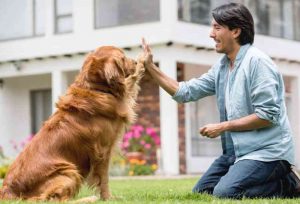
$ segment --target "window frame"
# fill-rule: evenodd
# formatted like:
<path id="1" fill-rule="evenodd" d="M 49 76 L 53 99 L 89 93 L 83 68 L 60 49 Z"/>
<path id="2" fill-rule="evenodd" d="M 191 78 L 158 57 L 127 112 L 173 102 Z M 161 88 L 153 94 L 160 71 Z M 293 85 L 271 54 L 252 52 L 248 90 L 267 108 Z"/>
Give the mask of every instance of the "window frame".
<path id="1" fill-rule="evenodd" d="M 31 0 L 31 2 L 32 8 L 31 6 L 32 13 L 31 17 L 32 29 L 30 35 L 26 35 L 17 37 L 12 37 L 1 39 L 0 37 L 0 42 L 10 41 L 14 40 L 27 39 L 39 37 L 45 36 L 45 30 L 43 34 L 37 34 L 36 29 L 36 0 Z M 45 19 L 46 21 L 46 18 Z"/>
<path id="2" fill-rule="evenodd" d="M 93 10 L 94 14 L 93 12 L 94 19 L 93 17 L 94 21 L 94 29 L 96 30 L 110 28 L 125 26 L 129 26 L 142 24 L 147 23 L 160 22 L 161 19 L 160 2 L 161 1 L 163 0 L 158 0 L 159 2 L 159 8 L 157 8 L 158 12 L 159 19 L 154 21 L 150 21 L 135 23 L 118 24 L 116 25 L 99 26 L 97 26 L 97 19 L 96 15 L 97 13 L 96 8 L 97 2 L 95 2 L 99 0 L 93 0 Z"/>
<path id="3" fill-rule="evenodd" d="M 73 28 L 74 30 L 73 24 L 74 26 L 73 19 L 73 15 L 72 10 L 70 14 L 63 14 L 59 15 L 57 11 L 57 1 L 59 0 L 54 0 L 54 10 L 53 8 L 54 12 L 54 33 L 57 34 L 64 34 L 73 33 Z M 59 20 L 62 19 L 67 18 L 70 17 L 72 21 L 72 26 L 70 31 L 59 31 L 58 24 Z"/>

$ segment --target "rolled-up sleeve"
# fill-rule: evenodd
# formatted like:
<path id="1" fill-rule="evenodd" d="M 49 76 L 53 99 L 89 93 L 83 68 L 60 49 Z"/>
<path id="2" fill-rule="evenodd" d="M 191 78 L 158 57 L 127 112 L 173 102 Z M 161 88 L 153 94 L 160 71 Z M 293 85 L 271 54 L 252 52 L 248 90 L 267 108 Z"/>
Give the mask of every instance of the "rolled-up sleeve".
<path id="1" fill-rule="evenodd" d="M 215 74 L 214 67 L 212 67 L 208 72 L 202 75 L 198 78 L 194 78 L 188 81 L 184 81 L 179 83 L 179 87 L 175 94 L 174 94 L 172 98 L 176 101 L 180 103 L 183 103 L 191 101 L 195 101 L 206 96 L 213 95 L 215 94 Z"/>
<path id="2" fill-rule="evenodd" d="M 253 61 L 253 66 L 251 80 L 251 97 L 252 103 L 254 107 L 254 111 L 257 116 L 262 119 L 267 120 L 274 124 L 278 124 L 281 110 L 280 109 L 281 98 L 280 95 L 282 91 L 283 87 L 283 82 L 282 78 L 278 72 L 276 66 L 273 62 L 266 59 L 258 59 Z"/>

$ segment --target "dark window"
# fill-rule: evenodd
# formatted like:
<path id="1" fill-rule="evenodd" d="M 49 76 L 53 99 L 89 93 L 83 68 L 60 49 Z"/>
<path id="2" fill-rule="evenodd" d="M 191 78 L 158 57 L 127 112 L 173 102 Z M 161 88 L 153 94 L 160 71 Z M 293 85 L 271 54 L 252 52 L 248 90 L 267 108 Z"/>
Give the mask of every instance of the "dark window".
<path id="1" fill-rule="evenodd" d="M 41 127 L 44 121 L 48 119 L 52 112 L 52 110 L 51 112 L 52 106 L 51 107 L 52 101 L 51 91 L 50 89 L 48 90 L 35 90 L 30 92 L 31 112 L 31 130 L 32 134 L 36 134 Z"/>
<path id="2" fill-rule="evenodd" d="M 289 39 L 296 40 L 300 40 L 300 25 L 299 21 L 300 15 L 300 0 L 233 0 L 229 1 L 225 0 L 178 0 L 178 16 L 179 20 L 200 24 L 209 25 L 211 20 L 211 11 L 216 7 L 222 4 L 229 2 L 235 2 L 244 3 L 249 9 L 253 16 L 254 20 L 256 33 L 260 34 Z"/>
<path id="3" fill-rule="evenodd" d="M 146 22 L 150 22 L 159 21 L 160 17 L 160 0 L 108 0 L 110 1 L 104 0 L 95 0 L 95 27 L 97 28 L 118 26 L 120 25 L 137 24 Z"/>

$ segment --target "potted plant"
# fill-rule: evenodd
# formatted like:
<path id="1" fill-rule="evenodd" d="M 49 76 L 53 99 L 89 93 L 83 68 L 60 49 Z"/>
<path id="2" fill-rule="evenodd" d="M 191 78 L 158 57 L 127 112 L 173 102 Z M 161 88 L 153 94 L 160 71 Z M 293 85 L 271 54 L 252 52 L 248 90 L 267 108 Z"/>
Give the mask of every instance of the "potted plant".
<path id="1" fill-rule="evenodd" d="M 144 127 L 140 125 L 132 125 L 129 131 L 125 133 L 121 147 L 124 153 L 127 158 L 128 162 L 131 167 L 130 175 L 141 175 L 143 171 L 146 174 L 150 174 L 154 172 L 157 168 L 157 163 L 156 152 L 160 145 L 160 138 L 156 132 L 154 128 L 148 127 Z M 146 168 L 145 165 L 149 165 L 150 168 Z"/>

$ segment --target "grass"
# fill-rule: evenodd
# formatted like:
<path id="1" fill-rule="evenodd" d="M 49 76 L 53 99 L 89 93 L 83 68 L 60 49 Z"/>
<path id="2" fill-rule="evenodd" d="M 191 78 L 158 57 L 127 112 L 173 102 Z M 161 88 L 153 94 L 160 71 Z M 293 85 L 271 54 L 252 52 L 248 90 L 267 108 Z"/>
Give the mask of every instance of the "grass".
<path id="1" fill-rule="evenodd" d="M 130 178 L 126 179 L 111 179 L 110 184 L 111 191 L 114 198 L 107 202 L 99 201 L 97 203 L 117 204 L 130 203 L 167 203 L 171 204 L 182 203 L 201 203 L 206 204 L 210 203 L 217 204 L 260 204 L 295 204 L 300 203 L 300 199 L 254 199 L 232 200 L 218 199 L 206 194 L 195 194 L 191 193 L 191 189 L 197 180 L 197 178 L 169 179 L 139 179 Z M 77 198 L 80 198 L 88 196 L 95 195 L 95 193 L 87 188 L 88 187 L 83 187 L 80 192 Z M 4 201 L 6 202 L 0 201 L 1 204 L 29 204 L 33 202 L 17 201 Z M 50 204 L 55 202 L 46 202 Z"/>

